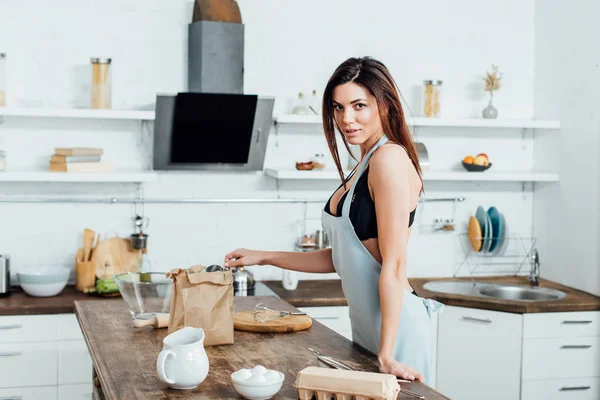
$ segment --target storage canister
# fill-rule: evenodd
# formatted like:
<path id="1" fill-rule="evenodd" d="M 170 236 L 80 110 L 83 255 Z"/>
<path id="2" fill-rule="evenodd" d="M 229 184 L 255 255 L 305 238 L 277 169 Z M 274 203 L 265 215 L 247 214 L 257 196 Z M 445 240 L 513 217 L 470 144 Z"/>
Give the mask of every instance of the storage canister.
<path id="1" fill-rule="evenodd" d="M 5 106 L 6 104 L 6 98 L 5 100 L 7 81 L 6 75 L 7 73 L 6 68 L 6 64 L 7 60 L 6 57 L 6 53 L 1 53 L 0 51 L 0 107 Z"/>
<path id="2" fill-rule="evenodd" d="M 422 83 L 424 84 L 423 103 L 423 117 L 440 117 L 441 110 L 442 92 L 442 80 L 426 80 Z"/>
<path id="3" fill-rule="evenodd" d="M 91 98 L 91 108 L 96 109 L 107 109 L 111 108 L 111 71 L 110 67 L 111 63 L 111 58 L 91 58 L 92 79 Z"/>

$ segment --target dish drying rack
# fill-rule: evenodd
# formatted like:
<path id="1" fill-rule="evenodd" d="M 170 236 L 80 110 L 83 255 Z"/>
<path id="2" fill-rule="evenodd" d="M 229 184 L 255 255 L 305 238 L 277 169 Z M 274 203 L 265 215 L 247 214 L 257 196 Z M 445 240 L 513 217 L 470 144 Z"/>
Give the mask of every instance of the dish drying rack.
<path id="1" fill-rule="evenodd" d="M 516 276 L 523 271 L 528 273 L 533 262 L 532 255 L 534 251 L 537 238 L 533 237 L 527 237 L 516 234 L 512 234 L 502 238 L 474 238 L 482 241 L 482 248 L 487 240 L 498 240 L 502 241 L 493 252 L 476 251 L 472 248 L 468 233 L 460 233 L 458 237 L 465 255 L 463 259 L 460 263 L 453 276 L 457 277 L 462 270 L 466 269 L 470 276 L 483 275 L 512 275 Z"/>

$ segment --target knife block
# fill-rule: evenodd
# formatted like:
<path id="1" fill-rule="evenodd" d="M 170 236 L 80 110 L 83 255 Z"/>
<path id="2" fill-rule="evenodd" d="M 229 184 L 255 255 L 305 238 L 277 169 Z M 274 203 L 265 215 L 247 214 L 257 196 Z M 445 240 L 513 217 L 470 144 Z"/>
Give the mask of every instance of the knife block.
<path id="1" fill-rule="evenodd" d="M 82 292 L 86 289 L 95 287 L 96 277 L 95 269 L 94 260 L 88 261 L 82 261 L 83 257 L 83 248 L 79 248 L 75 260 L 75 289 Z"/>

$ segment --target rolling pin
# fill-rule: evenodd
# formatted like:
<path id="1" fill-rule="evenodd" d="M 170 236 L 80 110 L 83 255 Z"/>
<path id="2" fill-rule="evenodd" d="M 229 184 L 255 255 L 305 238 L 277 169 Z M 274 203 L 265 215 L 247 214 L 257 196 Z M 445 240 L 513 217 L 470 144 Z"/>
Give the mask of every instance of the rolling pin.
<path id="1" fill-rule="evenodd" d="M 161 328 L 168 327 L 170 314 L 168 313 L 158 313 L 154 315 L 149 319 L 145 320 L 139 319 L 135 319 L 133 322 L 133 327 L 136 328 L 147 326 L 152 326 L 155 328 Z"/>

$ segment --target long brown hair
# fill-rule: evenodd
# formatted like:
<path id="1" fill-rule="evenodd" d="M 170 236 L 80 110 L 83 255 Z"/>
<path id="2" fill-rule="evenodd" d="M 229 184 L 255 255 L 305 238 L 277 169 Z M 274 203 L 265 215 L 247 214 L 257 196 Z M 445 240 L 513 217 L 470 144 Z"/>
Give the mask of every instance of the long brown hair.
<path id="1" fill-rule="evenodd" d="M 337 146 L 335 127 L 339 132 L 346 148 L 350 154 L 349 144 L 334 119 L 333 92 L 337 86 L 350 82 L 361 85 L 373 95 L 376 99 L 382 126 L 384 134 L 388 137 L 391 142 L 401 145 L 406 151 L 421 180 L 423 190 L 422 170 L 419 164 L 418 154 L 406 121 L 400 99 L 398 86 L 385 65 L 381 62 L 370 57 L 363 57 L 359 58 L 350 58 L 339 65 L 329 80 L 324 91 L 322 106 L 323 125 L 327 143 L 342 181 L 345 187 L 346 183 Z"/>

